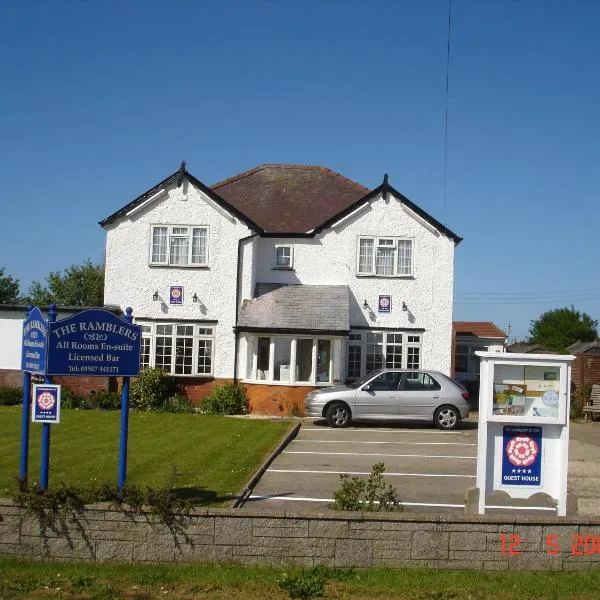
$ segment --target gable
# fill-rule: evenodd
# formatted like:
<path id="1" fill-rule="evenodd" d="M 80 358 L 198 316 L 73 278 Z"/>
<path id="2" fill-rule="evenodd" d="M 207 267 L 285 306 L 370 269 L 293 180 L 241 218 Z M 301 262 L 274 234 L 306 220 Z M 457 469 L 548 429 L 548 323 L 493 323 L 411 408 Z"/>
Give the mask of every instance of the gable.
<path id="1" fill-rule="evenodd" d="M 428 228 L 447 236 L 458 244 L 462 239 L 389 185 L 386 174 L 383 184 L 371 191 L 359 184 L 327 168 L 314 166 L 268 164 L 250 170 L 208 187 L 185 170 L 185 162 L 180 169 L 99 223 L 102 227 L 142 209 L 144 205 L 151 203 L 161 194 L 161 190 L 170 185 L 182 186 L 185 179 L 193 184 L 213 203 L 213 207 L 220 207 L 245 223 L 255 232 L 265 236 L 312 236 L 359 211 L 362 206 L 380 196 L 386 201 L 390 195 L 399 202 L 405 211 Z"/>

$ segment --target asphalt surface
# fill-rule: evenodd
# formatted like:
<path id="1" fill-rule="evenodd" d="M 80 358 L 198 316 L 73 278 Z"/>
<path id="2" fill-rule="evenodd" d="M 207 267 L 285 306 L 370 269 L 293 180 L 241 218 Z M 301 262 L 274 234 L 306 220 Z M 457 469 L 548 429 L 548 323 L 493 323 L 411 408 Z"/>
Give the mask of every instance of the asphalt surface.
<path id="1" fill-rule="evenodd" d="M 290 443 L 271 465 L 255 488 L 246 506 L 319 511 L 331 504 L 335 492 L 340 486 L 340 474 L 367 476 L 375 463 L 385 462 L 385 482 L 393 485 L 407 510 L 431 513 L 463 511 L 465 490 L 475 485 L 477 437 L 476 423 L 465 422 L 465 429 L 454 432 L 439 431 L 428 424 L 376 424 L 358 423 L 343 429 L 332 429 L 319 420 L 313 422 L 306 420 L 295 440 Z"/>
<path id="2" fill-rule="evenodd" d="M 305 419 L 298 435 L 273 462 L 257 484 L 245 506 L 254 509 L 284 509 L 289 511 L 320 512 L 333 502 L 334 492 L 340 488 L 340 473 L 367 477 L 375 463 L 385 462 L 385 482 L 394 485 L 406 511 L 431 514 L 464 513 L 465 492 L 475 485 L 477 445 L 477 424 L 476 416 L 465 421 L 461 430 L 450 432 L 437 430 L 431 424 L 411 423 L 357 423 L 343 429 L 334 429 L 326 426 L 325 421 Z M 579 514 L 584 515 L 600 515 L 600 423 L 571 423 L 568 488 L 579 497 Z"/>

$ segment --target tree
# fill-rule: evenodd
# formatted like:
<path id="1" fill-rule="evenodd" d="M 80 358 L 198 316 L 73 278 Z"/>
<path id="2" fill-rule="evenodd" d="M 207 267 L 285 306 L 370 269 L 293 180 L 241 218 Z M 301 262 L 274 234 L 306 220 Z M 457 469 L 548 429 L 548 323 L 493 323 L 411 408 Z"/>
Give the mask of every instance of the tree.
<path id="1" fill-rule="evenodd" d="M 0 304 L 17 304 L 20 300 L 20 288 L 19 281 L 6 274 L 4 268 L 0 267 Z"/>
<path id="2" fill-rule="evenodd" d="M 48 286 L 44 287 L 40 282 L 34 280 L 29 289 L 29 301 L 35 305 L 47 305 L 51 303 L 67 306 L 103 306 L 104 282 L 104 269 L 102 265 L 93 265 L 89 258 L 81 265 L 73 265 L 61 272 L 51 272 L 46 279 Z"/>
<path id="3" fill-rule="evenodd" d="M 564 352 L 568 346 L 578 341 L 586 342 L 596 340 L 598 336 L 598 321 L 591 318 L 588 314 L 576 311 L 572 305 L 571 308 L 564 308 L 548 311 L 542 314 L 538 319 L 531 322 L 529 343 L 538 344 L 550 350 Z"/>

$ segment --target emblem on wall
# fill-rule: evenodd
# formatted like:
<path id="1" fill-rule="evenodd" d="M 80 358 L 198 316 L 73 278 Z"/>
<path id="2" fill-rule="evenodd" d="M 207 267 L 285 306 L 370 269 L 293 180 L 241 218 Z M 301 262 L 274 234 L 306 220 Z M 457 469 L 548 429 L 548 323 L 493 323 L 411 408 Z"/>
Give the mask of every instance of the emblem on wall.
<path id="1" fill-rule="evenodd" d="M 169 300 L 171 305 L 178 305 L 183 304 L 183 286 L 170 286 Z"/>

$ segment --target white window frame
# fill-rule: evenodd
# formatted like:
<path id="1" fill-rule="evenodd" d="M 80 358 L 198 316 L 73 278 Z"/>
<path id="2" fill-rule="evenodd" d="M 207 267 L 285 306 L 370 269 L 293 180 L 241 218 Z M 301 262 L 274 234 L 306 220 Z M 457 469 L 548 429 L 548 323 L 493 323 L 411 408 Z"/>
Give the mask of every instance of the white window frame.
<path id="1" fill-rule="evenodd" d="M 157 326 L 161 325 L 172 326 L 171 341 L 171 362 L 170 367 L 167 371 L 169 374 L 178 377 L 214 377 L 215 354 L 216 326 L 213 322 L 209 324 L 194 322 L 160 321 L 162 322 L 138 322 L 142 327 L 142 341 L 149 340 L 149 363 L 142 363 L 141 368 L 150 367 L 152 368 L 156 366 L 156 354 Z M 175 371 L 177 354 L 176 356 L 177 338 L 193 338 L 192 355 L 192 372 L 183 374 Z M 211 341 L 210 371 L 198 371 L 198 365 L 199 353 L 198 342 L 202 340 Z M 177 326 L 193 326 L 193 333 L 191 336 L 187 335 L 178 335 L 177 330 Z M 160 337 L 170 337 L 161 333 Z"/>
<path id="2" fill-rule="evenodd" d="M 419 364 L 411 369 L 418 370 L 422 368 L 423 352 L 423 332 L 395 330 L 375 330 L 365 329 L 363 330 L 351 330 L 347 342 L 347 349 L 351 346 L 361 346 L 361 359 L 360 372 L 360 377 L 366 375 L 367 355 L 369 334 L 377 334 L 382 335 L 381 354 L 382 352 L 382 368 L 391 368 L 393 367 L 386 367 L 388 345 L 395 348 L 401 346 L 402 351 L 401 366 L 395 368 L 408 369 L 408 348 L 418 348 L 419 360 Z M 346 353 L 346 363 L 344 370 L 347 379 L 356 379 L 359 377 L 350 377 L 348 370 L 350 354 L 348 350 Z M 400 345 L 396 340 L 388 343 L 388 336 L 402 336 Z M 361 336 L 360 340 L 356 339 L 357 336 Z"/>
<path id="3" fill-rule="evenodd" d="M 273 269 L 293 269 L 293 247 L 288 244 L 281 244 L 275 245 L 274 252 L 274 258 Z M 289 264 L 278 264 L 278 250 L 285 249 L 289 250 Z"/>
<path id="4" fill-rule="evenodd" d="M 278 385 L 331 386 L 335 377 L 334 368 L 335 364 L 334 357 L 336 350 L 335 337 L 327 336 L 314 336 L 302 334 L 284 334 L 256 333 L 248 337 L 248 347 L 252 355 L 252 359 L 248 366 L 250 372 L 246 374 L 245 380 L 261 384 Z M 275 379 L 277 365 L 275 365 L 275 339 L 289 339 L 291 344 L 290 351 L 289 380 Z M 300 339 L 305 340 L 312 339 L 312 355 L 311 376 L 310 380 L 299 380 L 297 372 L 297 343 Z M 330 345 L 329 365 L 328 369 L 329 377 L 328 381 L 319 381 L 317 371 L 317 350 L 319 341 L 328 341 Z M 269 338 L 269 367 L 265 379 L 258 379 L 258 338 Z"/>
<path id="5" fill-rule="evenodd" d="M 414 277 L 414 262 L 415 248 L 414 239 L 410 237 L 396 236 L 359 236 L 357 241 L 356 262 L 356 275 L 363 276 L 390 277 Z M 387 274 L 377 273 L 377 254 L 378 248 L 387 248 L 393 250 L 393 270 L 391 274 Z M 410 272 L 398 273 L 398 250 L 399 242 L 410 242 L 411 255 L 410 266 Z M 371 241 L 373 246 L 371 260 L 372 270 L 361 270 L 360 265 L 360 256 L 361 242 L 366 240 Z"/>
<path id="6" fill-rule="evenodd" d="M 209 264 L 209 250 L 210 230 L 209 226 L 205 225 L 177 224 L 152 224 L 150 228 L 149 263 L 152 266 L 194 267 L 207 267 Z M 171 262 L 171 241 L 176 238 L 187 238 L 187 261 L 183 264 Z M 195 230 L 204 230 L 206 238 L 205 261 L 193 262 L 193 239 Z M 165 260 L 154 260 L 154 244 L 155 230 L 161 228 L 166 228 L 166 245 Z M 187 228 L 188 234 L 176 233 L 175 229 Z"/>

